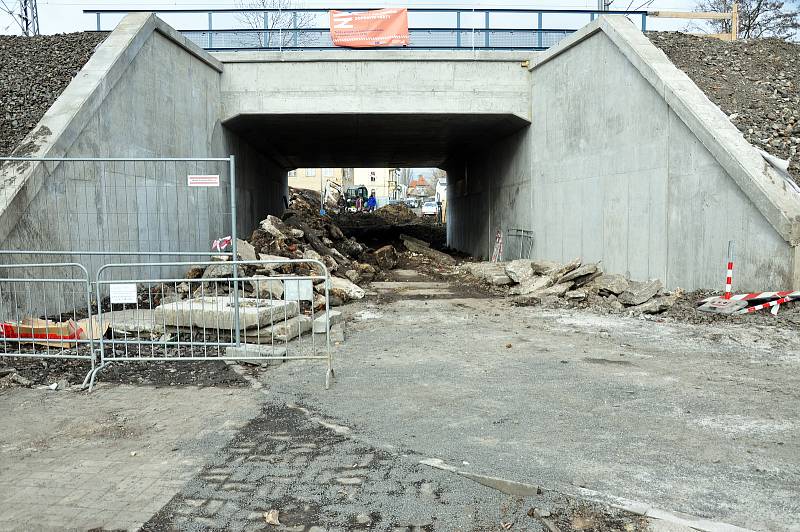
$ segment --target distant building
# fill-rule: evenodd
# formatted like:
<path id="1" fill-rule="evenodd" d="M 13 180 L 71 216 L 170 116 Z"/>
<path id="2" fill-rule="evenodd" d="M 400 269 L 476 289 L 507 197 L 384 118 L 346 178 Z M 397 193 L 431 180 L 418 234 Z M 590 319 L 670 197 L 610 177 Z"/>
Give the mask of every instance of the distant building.
<path id="1" fill-rule="evenodd" d="M 421 173 L 417 178 L 412 180 L 408 185 L 407 194 L 408 197 L 426 197 L 433 196 L 434 190 Z"/>
<path id="2" fill-rule="evenodd" d="M 327 181 L 332 181 L 344 187 L 353 186 L 353 168 L 299 168 L 288 172 L 288 185 L 291 187 L 315 190 L 319 192 L 321 183 L 324 185 Z"/>
<path id="3" fill-rule="evenodd" d="M 387 168 L 354 168 L 354 185 L 359 186 L 364 185 L 370 192 L 374 191 L 377 198 L 389 198 L 395 185 L 395 181 L 393 169 Z"/>

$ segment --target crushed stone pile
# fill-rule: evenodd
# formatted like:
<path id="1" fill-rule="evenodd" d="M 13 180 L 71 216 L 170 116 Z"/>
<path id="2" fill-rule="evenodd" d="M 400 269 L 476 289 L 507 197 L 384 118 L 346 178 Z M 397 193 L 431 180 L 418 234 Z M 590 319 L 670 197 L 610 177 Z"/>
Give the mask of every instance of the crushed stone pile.
<path id="1" fill-rule="evenodd" d="M 660 280 L 632 281 L 621 275 L 604 273 L 598 263 L 583 263 L 579 258 L 565 264 L 542 260 L 519 259 L 508 262 L 475 262 L 460 264 L 459 269 L 495 287 L 505 287 L 514 304 L 523 306 L 540 305 L 552 306 L 561 303 L 574 306 L 600 308 L 613 312 L 628 312 L 634 314 L 659 314 L 671 308 L 682 294 L 680 290 L 673 292 L 665 291 Z"/>
<path id="2" fill-rule="evenodd" d="M 108 33 L 90 32 L 30 37 L 0 35 L 0 156 L 10 156 L 89 59 L 97 46 L 105 39 Z M 26 155 L 25 148 L 21 147 L 14 154 L 20 156 Z"/>
<path id="3" fill-rule="evenodd" d="M 800 43 L 791 43 L 776 39 L 758 39 L 729 42 L 674 32 L 647 32 L 648 37 L 658 47 L 705 92 L 709 99 L 722 109 L 750 143 L 774 156 L 789 161 L 789 175 L 800 184 L 800 161 L 797 156 L 800 149 Z"/>

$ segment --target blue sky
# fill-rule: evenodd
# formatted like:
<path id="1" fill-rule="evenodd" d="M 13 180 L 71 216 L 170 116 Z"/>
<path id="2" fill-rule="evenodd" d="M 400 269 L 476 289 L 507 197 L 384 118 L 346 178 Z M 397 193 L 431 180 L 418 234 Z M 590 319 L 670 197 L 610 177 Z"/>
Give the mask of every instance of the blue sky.
<path id="1" fill-rule="evenodd" d="M 115 9 L 135 8 L 139 9 L 220 8 L 238 7 L 246 4 L 248 0 L 174 0 L 170 2 L 155 0 L 140 0 L 133 2 L 117 0 L 88 1 L 84 0 L 39 0 L 39 16 L 42 33 L 59 33 L 95 29 L 94 17 L 82 13 L 82 9 L 104 8 Z M 451 0 L 409 0 L 397 2 L 353 0 L 342 2 L 292 2 L 299 7 L 395 7 L 466 7 L 478 10 L 482 8 L 504 8 L 591 9 L 597 6 L 596 0 L 564 0 L 560 1 L 516 0 L 483 0 L 474 4 Z M 690 11 L 696 0 L 655 0 L 649 9 Z M 551 14 L 544 27 L 578 27 L 589 21 L 577 16 L 558 18 Z M 648 29 L 676 30 L 684 28 L 687 21 L 649 18 Z M 166 16 L 167 21 L 178 27 L 203 27 L 204 19 L 198 16 L 178 18 Z M 633 9 L 642 4 L 645 0 L 615 0 L 611 9 Z M 0 15 L 0 33 L 18 33 L 9 19 Z M 104 24 L 104 29 L 110 28 L 115 21 L 109 17 Z M 480 17 L 476 17 L 476 25 L 483 22 Z M 219 27 L 225 27 L 224 20 L 220 20 Z M 4 0 L 12 5 L 17 0 Z"/>

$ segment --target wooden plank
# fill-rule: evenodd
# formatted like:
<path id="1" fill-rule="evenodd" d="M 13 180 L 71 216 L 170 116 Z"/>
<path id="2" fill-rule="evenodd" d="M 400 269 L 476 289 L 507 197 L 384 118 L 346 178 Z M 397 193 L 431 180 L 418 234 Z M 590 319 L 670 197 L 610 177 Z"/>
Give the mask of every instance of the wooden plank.
<path id="1" fill-rule="evenodd" d="M 712 34 L 706 33 L 691 33 L 691 35 L 697 36 L 714 38 L 719 39 L 725 41 L 729 41 L 733 40 L 731 33 L 716 33 Z"/>
<path id="2" fill-rule="evenodd" d="M 690 12 L 668 11 L 648 11 L 648 16 L 667 18 L 694 19 L 721 20 L 730 20 L 732 17 L 732 13 L 708 12 Z"/>

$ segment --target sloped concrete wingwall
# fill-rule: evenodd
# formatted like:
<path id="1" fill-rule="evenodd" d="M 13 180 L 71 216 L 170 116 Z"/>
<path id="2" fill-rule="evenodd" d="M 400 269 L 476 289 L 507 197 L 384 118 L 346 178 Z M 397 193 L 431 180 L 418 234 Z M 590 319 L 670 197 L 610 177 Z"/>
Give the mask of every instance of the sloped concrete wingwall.
<path id="1" fill-rule="evenodd" d="M 222 66 L 151 14 L 129 15 L 102 45 L 40 123 L 53 133 L 41 141 L 34 156 L 63 157 L 219 157 L 236 156 L 237 195 L 240 233 L 251 230 L 261 213 L 281 211 L 286 187 L 286 173 L 252 149 L 245 141 L 221 125 L 220 79 Z M 6 249 L 137 251 L 208 251 L 212 239 L 229 234 L 230 220 L 217 213 L 230 213 L 230 198 L 227 189 L 201 199 L 169 197 L 161 180 L 177 178 L 170 173 L 192 171 L 191 164 L 107 163 L 105 184 L 98 181 L 98 164 L 68 162 L 55 172 L 74 177 L 66 187 L 36 179 L 37 172 L 25 184 L 15 207 L 23 213 L 7 230 L 3 244 Z M 197 165 L 199 171 L 227 174 L 227 163 Z M 64 224 L 66 210 L 81 212 L 72 224 Z M 157 221 L 152 214 L 158 201 L 164 215 Z M 114 216 L 110 213 L 131 213 L 127 216 Z M 105 235 L 112 235 L 108 242 L 103 242 Z"/>
<path id="2" fill-rule="evenodd" d="M 737 242 L 735 285 L 738 290 L 787 289 L 797 282 L 793 273 L 795 249 L 786 234 L 782 235 L 669 104 L 603 31 L 590 33 L 532 70 L 532 125 L 526 130 L 466 160 L 466 186 L 457 164 L 452 181 L 449 236 L 454 246 L 485 257 L 491 253 L 494 230 L 514 227 L 531 229 L 536 233 L 532 257 L 561 261 L 581 257 L 587 261 L 601 261 L 605 271 L 629 275 L 633 279 L 661 278 L 669 288 L 723 288 L 728 239 Z M 486 215 L 475 216 L 480 201 L 487 201 Z"/>

